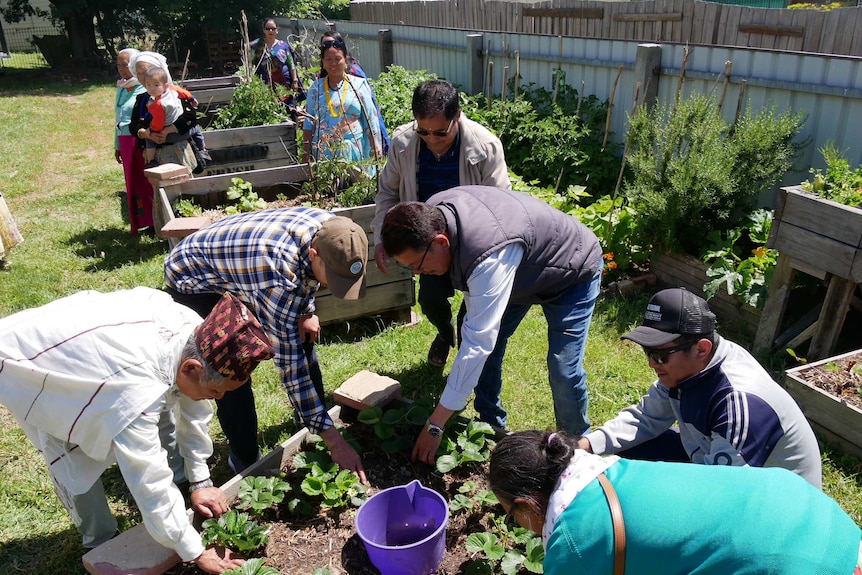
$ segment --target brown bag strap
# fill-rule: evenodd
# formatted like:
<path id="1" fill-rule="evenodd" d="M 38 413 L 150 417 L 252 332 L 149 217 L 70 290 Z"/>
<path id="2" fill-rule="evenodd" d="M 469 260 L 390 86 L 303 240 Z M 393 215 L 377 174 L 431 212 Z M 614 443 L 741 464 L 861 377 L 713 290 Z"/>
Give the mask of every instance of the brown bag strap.
<path id="1" fill-rule="evenodd" d="M 602 473 L 597 477 L 607 499 L 611 514 L 613 524 L 614 544 L 614 575 L 624 575 L 625 567 L 626 537 L 622 511 L 619 499 L 615 490 L 609 479 Z"/>

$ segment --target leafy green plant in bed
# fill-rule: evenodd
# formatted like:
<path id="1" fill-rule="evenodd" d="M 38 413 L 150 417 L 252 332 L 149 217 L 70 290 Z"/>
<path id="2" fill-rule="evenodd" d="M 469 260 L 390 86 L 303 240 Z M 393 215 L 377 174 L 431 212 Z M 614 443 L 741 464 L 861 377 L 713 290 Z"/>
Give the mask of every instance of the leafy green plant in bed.
<path id="1" fill-rule="evenodd" d="M 852 170 L 849 162 L 835 144 L 830 142 L 823 147 L 820 151 L 827 165 L 826 170 L 816 169 L 811 170 L 813 177 L 800 184 L 803 190 L 815 193 L 822 197 L 847 205 L 857 207 L 862 207 L 862 166 Z"/>
<path id="2" fill-rule="evenodd" d="M 321 509 L 328 510 L 351 506 L 358 507 L 366 498 L 367 487 L 360 482 L 358 474 L 348 470 L 340 470 L 337 464 L 333 462 L 326 450 L 300 451 L 293 457 L 293 466 L 302 477 L 299 488 L 307 496 L 309 500 L 295 499 L 288 502 L 289 510 L 307 514 L 313 505 L 319 503 Z M 347 435 L 348 443 L 358 448 L 355 441 L 342 430 L 342 436 Z M 316 445 L 326 445 L 321 439 Z"/>
<path id="3" fill-rule="evenodd" d="M 723 285 L 729 295 L 736 295 L 749 305 L 761 308 L 765 301 L 769 283 L 777 261 L 778 251 L 766 247 L 772 223 L 772 211 L 760 209 L 751 213 L 746 219 L 741 227 L 724 232 L 714 230 L 707 233 L 708 248 L 701 260 L 710 265 L 706 273 L 709 280 L 703 287 L 706 299 L 711 299 Z"/>
<path id="4" fill-rule="evenodd" d="M 516 575 L 522 568 L 532 573 L 543 574 L 544 550 L 540 536 L 529 530 L 518 526 L 511 526 L 506 523 L 505 518 L 500 518 L 493 514 L 488 515 L 493 527 L 487 532 L 469 534 L 465 545 L 469 552 L 483 555 L 469 564 L 465 571 L 467 575 L 489 575 L 502 572 L 506 575 Z"/>
<path id="5" fill-rule="evenodd" d="M 215 544 L 224 546 L 240 553 L 254 551 L 266 545 L 268 541 L 268 534 L 271 528 L 269 525 L 262 525 L 249 518 L 249 514 L 232 509 L 217 519 L 212 518 L 204 521 L 202 525 L 203 530 L 202 539 L 205 545 Z"/>
<path id="6" fill-rule="evenodd" d="M 457 513 L 461 511 L 470 512 L 488 506 L 492 506 L 500 503 L 492 491 L 484 489 L 478 490 L 475 481 L 465 481 L 458 489 L 458 491 L 449 503 L 449 508 L 452 513 Z"/>
<path id="7" fill-rule="evenodd" d="M 253 191 L 253 184 L 240 178 L 235 177 L 231 179 L 231 183 L 226 192 L 227 199 L 236 203 L 227 205 L 223 207 L 224 211 L 229 214 L 248 212 L 265 209 L 267 205 L 265 200 L 259 197 L 257 193 Z"/>
<path id="8" fill-rule="evenodd" d="M 441 473 L 447 473 L 466 463 L 475 462 L 484 462 L 488 460 L 490 455 L 490 449 L 494 444 L 493 438 L 494 432 L 489 424 L 471 419 L 466 426 L 454 425 L 448 425 L 444 434 L 437 454 L 436 469 Z"/>
<path id="9" fill-rule="evenodd" d="M 265 559 L 261 558 L 252 558 L 246 560 L 244 564 L 224 572 L 224 575 L 279 575 L 279 571 L 276 569 L 265 564 Z"/>
<path id="10" fill-rule="evenodd" d="M 202 215 L 202 207 L 188 198 L 179 198 L 174 204 L 173 208 L 175 213 L 179 216 L 184 217 L 194 217 Z"/>
<path id="11" fill-rule="evenodd" d="M 286 108 L 272 89 L 257 76 L 253 76 L 236 87 L 229 104 L 219 112 L 213 123 L 214 128 L 220 129 L 246 127 L 279 124 L 290 119 Z"/>
<path id="12" fill-rule="evenodd" d="M 361 423 L 373 426 L 375 434 L 379 441 L 379 446 L 385 453 L 394 453 L 413 447 L 411 438 L 415 434 L 409 429 L 424 425 L 432 411 L 429 405 L 421 402 L 416 402 L 411 405 L 399 408 L 391 408 L 384 411 L 380 406 L 373 406 L 360 411 L 357 417 Z"/>
<path id="13" fill-rule="evenodd" d="M 276 476 L 246 476 L 240 483 L 238 495 L 239 507 L 243 509 L 249 509 L 253 513 L 258 515 L 267 509 L 272 508 L 280 504 L 291 490 L 289 483 Z"/>

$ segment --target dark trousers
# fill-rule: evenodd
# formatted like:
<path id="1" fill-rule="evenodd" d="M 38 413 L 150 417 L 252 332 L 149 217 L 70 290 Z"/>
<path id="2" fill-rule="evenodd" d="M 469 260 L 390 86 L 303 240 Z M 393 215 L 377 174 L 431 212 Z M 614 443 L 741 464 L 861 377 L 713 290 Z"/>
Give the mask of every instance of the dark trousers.
<path id="1" fill-rule="evenodd" d="M 260 458 L 257 436 L 258 423 L 254 400 L 253 389 L 249 378 L 246 385 L 225 393 L 221 399 L 215 399 L 217 410 L 217 416 L 230 448 L 230 459 L 237 474 Z M 209 293 L 183 294 L 169 287 L 165 287 L 175 301 L 193 310 L 203 317 L 207 316 L 221 298 L 221 294 Z M 309 373 L 316 391 L 321 399 L 324 397 L 323 379 L 313 342 L 305 342 L 303 348 L 309 368 Z"/>
<path id="2" fill-rule="evenodd" d="M 435 327 L 442 338 L 453 348 L 460 344 L 460 337 L 456 338 L 456 334 L 460 336 L 460 328 L 466 311 L 463 302 L 459 310 L 457 323 L 458 329 L 453 326 L 451 303 L 449 299 L 454 296 L 454 290 L 448 275 L 439 276 L 435 275 L 420 275 L 418 300 L 421 310 L 431 324 Z"/>
<path id="3" fill-rule="evenodd" d="M 620 456 L 629 459 L 653 461 L 678 462 L 682 462 L 691 463 L 691 458 L 685 450 L 682 443 L 678 428 L 672 427 L 656 437 L 638 445 L 616 453 Z"/>

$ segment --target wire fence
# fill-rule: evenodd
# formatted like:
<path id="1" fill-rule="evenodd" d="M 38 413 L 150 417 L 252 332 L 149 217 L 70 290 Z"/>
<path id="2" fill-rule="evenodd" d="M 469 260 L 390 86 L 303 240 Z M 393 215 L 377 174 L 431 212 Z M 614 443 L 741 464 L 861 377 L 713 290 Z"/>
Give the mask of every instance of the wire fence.
<path id="1" fill-rule="evenodd" d="M 5 41 L 0 48 L 0 66 L 7 68 L 48 68 L 48 63 L 34 40 L 35 37 L 56 36 L 59 32 L 54 28 L 46 26 L 41 27 L 3 28 L 2 34 Z"/>

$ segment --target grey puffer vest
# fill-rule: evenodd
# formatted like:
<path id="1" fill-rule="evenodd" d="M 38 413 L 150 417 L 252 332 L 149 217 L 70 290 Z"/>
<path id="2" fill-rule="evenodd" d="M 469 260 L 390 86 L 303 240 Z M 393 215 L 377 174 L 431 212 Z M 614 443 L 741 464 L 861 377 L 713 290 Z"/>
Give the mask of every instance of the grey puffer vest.
<path id="1" fill-rule="evenodd" d="M 509 244 L 518 243 L 524 247 L 524 257 L 517 270 L 510 302 L 527 305 L 553 301 L 575 284 L 591 280 L 601 264 L 601 248 L 594 233 L 576 219 L 527 194 L 485 186 L 461 186 L 436 193 L 428 202 L 440 209 L 446 221 L 452 263 L 449 274 L 454 288 L 467 292 L 467 279 L 478 263 L 492 253 Z"/>

